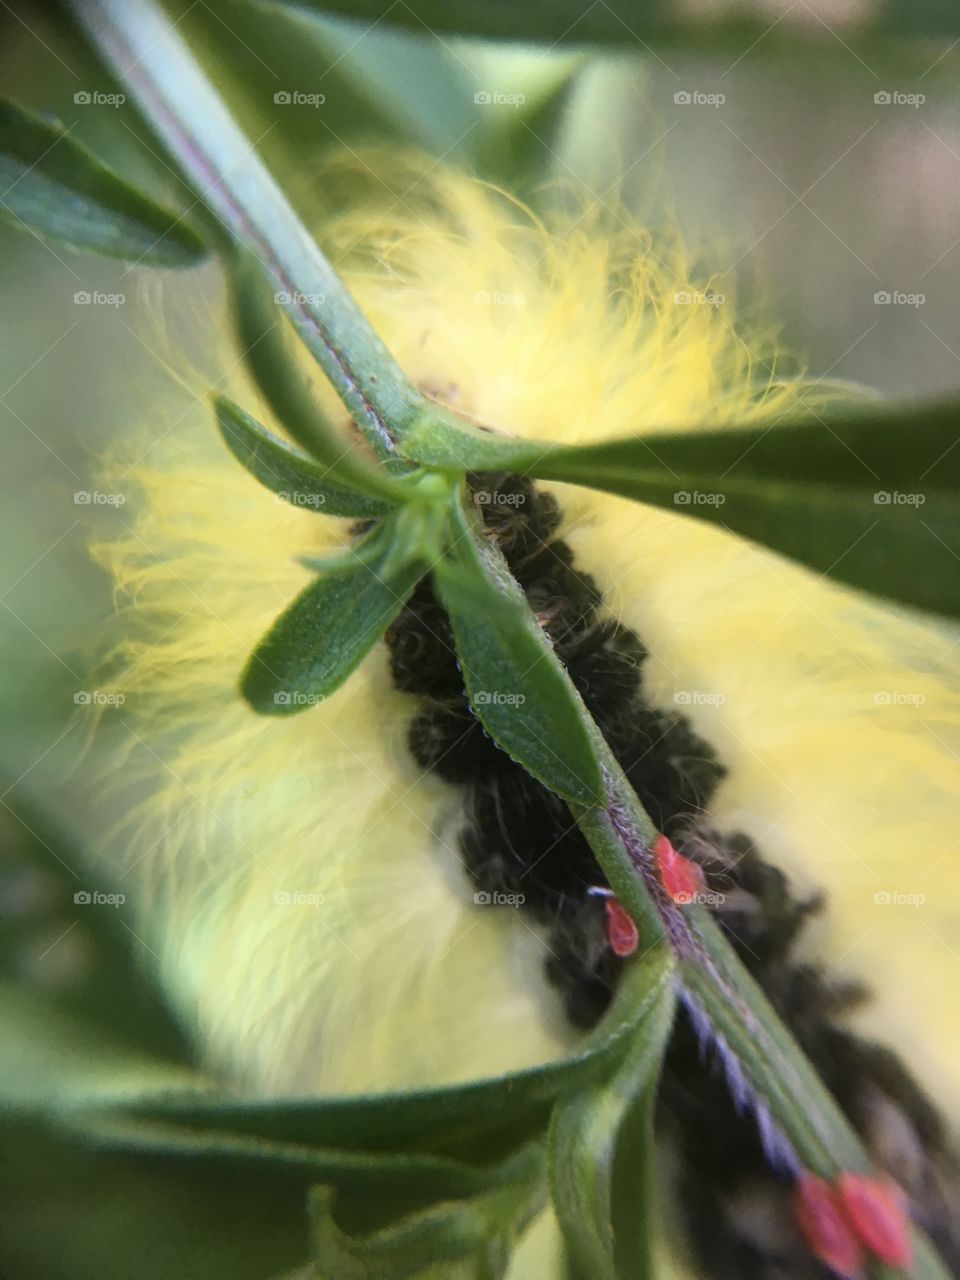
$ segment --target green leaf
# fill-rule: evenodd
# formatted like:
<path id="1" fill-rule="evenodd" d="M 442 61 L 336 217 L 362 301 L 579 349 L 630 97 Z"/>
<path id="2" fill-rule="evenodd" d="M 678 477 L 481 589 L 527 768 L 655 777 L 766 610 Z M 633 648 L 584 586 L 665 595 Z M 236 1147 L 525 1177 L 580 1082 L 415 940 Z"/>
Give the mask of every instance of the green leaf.
<path id="1" fill-rule="evenodd" d="M 239 1170 L 265 1169 L 303 1184 L 321 1182 L 334 1184 L 346 1195 L 376 1197 L 382 1208 L 402 1199 L 429 1204 L 448 1196 L 470 1196 L 488 1188 L 497 1177 L 486 1166 L 443 1155 L 416 1151 L 364 1151 L 346 1147 L 258 1137 L 246 1133 L 192 1128 L 171 1109 L 166 1119 L 147 1122 L 136 1114 L 135 1106 L 126 1108 L 122 1098 L 115 1102 L 90 1099 L 62 1107 L 56 1115 L 57 1126 L 94 1149 L 120 1150 L 146 1158 L 173 1158 Z M 195 1096 L 183 1091 L 187 1107 Z"/>
<path id="2" fill-rule="evenodd" d="M 327 478 L 328 469 L 274 435 L 227 397 L 220 396 L 215 401 L 218 424 L 225 442 L 233 455 L 261 484 L 294 505 L 328 515 L 362 518 L 378 516 L 388 512 L 393 504 L 331 483 Z"/>
<path id="3" fill-rule="evenodd" d="M 550 1130 L 550 1163 L 554 1205 L 575 1269 L 592 1280 L 653 1280 L 651 1204 L 654 1190 L 652 1116 L 660 1067 L 673 1019 L 674 1001 L 670 988 L 662 983 L 651 985 L 627 1058 L 610 1079 L 558 1102 Z"/>
<path id="4" fill-rule="evenodd" d="M 378 1095 L 261 1101 L 239 1100 L 210 1093 L 176 1091 L 166 1095 L 113 1100 L 107 1105 L 83 1104 L 90 1123 L 102 1132 L 109 1121 L 121 1142 L 136 1142 L 139 1129 L 146 1144 L 169 1142 L 172 1149 L 192 1140 L 198 1149 L 221 1138 L 377 1153 L 446 1151 L 460 1158 L 488 1156 L 500 1141 L 514 1147 L 545 1126 L 551 1106 L 559 1097 L 609 1075 L 631 1046 L 638 1021 L 644 1017 L 651 990 L 666 985 L 673 965 L 664 948 L 653 948 L 632 964 L 625 975 L 611 1009 L 574 1055 L 533 1068 L 453 1086 Z"/>
<path id="5" fill-rule="evenodd" d="M 811 42 L 828 45 L 822 22 L 810 18 L 774 28 L 766 17 L 756 17 L 749 7 L 707 9 L 691 20 L 689 9 L 677 0 L 609 0 L 591 5 L 579 0 L 530 0 L 522 6 L 507 0 L 408 0 L 385 11 L 380 0 L 281 0 L 286 3 L 369 22 L 382 21 L 435 32 L 571 44 L 603 43 L 643 52 L 651 42 L 714 53 L 724 46 L 742 52 L 763 40 L 775 49 Z M 844 24 L 844 46 L 885 37 L 948 37 L 960 34 L 960 19 L 950 5 L 934 0 L 889 0 L 883 4 L 868 8 L 862 21 Z"/>
<path id="6" fill-rule="evenodd" d="M 537 59 L 539 76 L 528 75 L 520 81 L 525 87 L 525 101 L 514 105 L 483 107 L 488 118 L 475 146 L 478 167 L 483 174 L 496 176 L 513 191 L 531 191 L 544 182 L 557 155 L 559 135 L 576 79 L 585 63 L 585 55 L 577 54 L 547 58 L 541 54 Z M 509 64 L 500 74 L 509 75 Z"/>
<path id="7" fill-rule="evenodd" d="M 110 1045 L 103 1053 L 113 1061 L 149 1055 L 182 1065 L 190 1060 L 190 1046 L 164 995 L 142 964 L 147 951 L 136 914 L 120 880 L 86 866 L 86 852 L 75 834 L 59 827 L 9 778 L 0 777 L 0 900 L 0 980 L 4 1010 L 0 1040 L 0 1097 L 34 1097 L 47 1080 L 53 1082 L 90 1067 L 101 1041 Z M 70 1038 L 81 1034 L 87 1046 L 86 1056 Z"/>
<path id="8" fill-rule="evenodd" d="M 390 526 L 386 525 L 369 535 L 383 546 L 382 554 L 369 559 L 364 555 L 346 554 L 341 565 L 327 570 L 311 583 L 282 615 L 256 647 L 241 678 L 241 692 L 255 710 L 266 715 L 292 715 L 318 703 L 338 689 L 386 631 L 429 566 L 419 561 L 406 561 L 384 568 L 390 553 Z"/>
<path id="9" fill-rule="evenodd" d="M 407 442 L 412 455 L 448 466 L 453 456 L 468 468 L 507 467 L 539 478 L 589 486 L 710 522 L 763 545 L 843 583 L 921 608 L 960 617 L 960 451 L 954 447 L 960 432 L 960 404 L 953 402 L 897 406 L 776 424 L 651 435 L 570 448 L 504 437 L 439 418 Z"/>
<path id="10" fill-rule="evenodd" d="M 304 1189 L 268 1168 L 220 1168 L 184 1159 L 133 1159 L 125 1152 L 93 1150 L 32 1116 L 0 1116 L 0 1139 L 5 1157 L 0 1162 L 0 1274 L 12 1280 L 208 1280 L 261 1280 L 302 1263 L 309 1252 L 303 1208 Z"/>
<path id="11" fill-rule="evenodd" d="M 552 453 L 534 465 L 535 475 L 588 485 L 695 516 L 763 544 L 841 582 L 921 608 L 960 616 L 960 450 L 954 449 L 960 432 L 960 405 L 950 404 L 733 430 L 657 436 Z"/>
<path id="12" fill-rule="evenodd" d="M 515 1239 L 546 1203 L 545 1159 L 542 1143 L 535 1143 L 510 1155 L 496 1171 L 492 1188 L 466 1200 L 451 1197 L 367 1234 L 349 1234 L 335 1223 L 336 1192 L 326 1186 L 313 1191 L 310 1202 L 316 1265 L 322 1280 L 414 1280 L 418 1277 L 456 1276 L 458 1280 L 497 1280 L 504 1276 Z"/>
<path id="13" fill-rule="evenodd" d="M 408 147 L 418 148 L 432 156 L 443 156 L 450 164 L 471 164 L 476 127 L 481 120 L 460 52 L 437 40 L 423 40 L 423 28 L 409 34 L 383 24 L 368 26 L 360 40 L 355 26 L 344 21 L 307 22 L 302 10 L 298 11 L 303 28 L 322 25 L 326 60 L 321 73 L 326 88 L 329 67 L 364 101 L 374 106 L 390 132 L 398 133 Z M 381 124 L 375 136 L 381 142 L 385 132 Z M 374 135 L 368 124 L 364 141 Z M 323 121 L 326 126 L 328 105 L 324 104 Z"/>
<path id="14" fill-rule="evenodd" d="M 434 570 L 438 592 L 451 621 L 458 656 L 471 709 L 498 745 L 553 791 L 581 804 L 600 804 L 605 793 L 585 709 L 542 629 L 536 624 L 499 551 L 485 537 L 477 534 L 459 502 L 455 509 L 455 543 Z"/>
<path id="15" fill-rule="evenodd" d="M 471 424 L 439 406 L 432 406 L 431 411 L 422 417 L 403 439 L 400 446 L 404 456 L 421 464 L 470 471 L 484 471 L 506 469 L 517 471 L 527 470 L 544 454 L 564 447 L 554 443 L 540 443 L 512 436 Z"/>
<path id="16" fill-rule="evenodd" d="M 304 381 L 304 370 L 290 354 L 285 338 L 286 321 L 279 304 L 289 293 L 275 293 L 272 306 L 257 262 L 250 254 L 236 253 L 231 274 L 236 322 L 243 356 L 271 408 L 288 433 L 322 465 L 325 474 L 338 486 L 395 501 L 404 500 L 408 495 L 402 485 L 369 457 L 360 436 L 351 437 L 328 420 Z"/>
<path id="17" fill-rule="evenodd" d="M 400 1252 L 477 1255 L 477 1275 L 489 1280 L 500 1275 L 514 1236 L 541 1200 L 541 1142 L 555 1100 L 610 1076 L 645 1027 L 651 1002 L 668 987 L 673 965 L 666 948 L 653 948 L 628 968 L 611 1010 L 575 1056 L 506 1076 L 411 1093 L 271 1101 L 232 1099 L 185 1083 L 154 1097 L 100 1090 L 48 1101 L 45 1108 L 93 1168 L 111 1169 L 125 1153 L 133 1187 L 167 1169 L 171 1185 L 188 1184 L 196 1201 L 193 1216 L 199 1223 L 209 1202 L 195 1187 L 209 1187 L 211 1208 L 233 1188 L 264 1182 L 285 1188 L 288 1199 L 297 1200 L 298 1189 L 312 1179 L 336 1188 L 336 1228 L 328 1224 L 325 1246 L 342 1268 L 325 1271 L 341 1280 L 352 1274 L 345 1263 L 382 1267 L 372 1274 L 388 1275 L 385 1260 Z M 327 1190 L 320 1204 L 334 1203 Z"/>
<path id="18" fill-rule="evenodd" d="M 205 256 L 205 245 L 179 215 L 160 207 L 101 163 L 88 149 L 72 138 L 60 122 L 44 118 L 4 99 L 0 104 L 0 215 L 14 225 L 65 244 L 77 250 L 90 251 L 139 264 L 161 267 L 189 267 Z"/>

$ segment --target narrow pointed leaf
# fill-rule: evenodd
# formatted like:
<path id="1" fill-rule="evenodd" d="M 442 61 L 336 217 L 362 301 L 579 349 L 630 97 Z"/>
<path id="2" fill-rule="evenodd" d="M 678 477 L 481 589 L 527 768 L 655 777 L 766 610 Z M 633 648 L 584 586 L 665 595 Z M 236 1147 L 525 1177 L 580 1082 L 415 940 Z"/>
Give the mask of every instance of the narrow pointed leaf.
<path id="1" fill-rule="evenodd" d="M 840 582 L 920 608 L 960 617 L 960 409 L 959 402 L 890 406 L 855 413 L 738 428 L 655 434 L 576 447 L 520 440 L 437 417 L 407 442 L 411 455 L 442 466 L 455 458 L 468 469 L 503 467 L 541 478 L 591 487 L 707 521 L 770 548 Z"/>
<path id="2" fill-rule="evenodd" d="M 292 504 L 321 514 L 361 518 L 373 517 L 387 513 L 393 504 L 332 483 L 327 479 L 328 469 L 273 434 L 227 397 L 218 397 L 215 403 L 219 428 L 226 444 L 234 456 L 260 483 Z"/>
<path id="3" fill-rule="evenodd" d="M 562 58 L 544 59 L 538 83 L 524 85 L 527 89 L 525 102 L 499 109 L 482 107 L 486 127 L 475 145 L 481 171 L 509 185 L 510 189 L 530 190 L 546 180 L 551 164 L 557 163 L 557 141 L 572 93 L 574 83 L 584 63 L 582 53 Z"/>
<path id="4" fill-rule="evenodd" d="M 55 1117 L 58 1127 L 98 1150 L 119 1150 L 147 1159 L 164 1158 L 207 1162 L 212 1167 L 243 1169 L 270 1169 L 275 1175 L 335 1185 L 346 1193 L 397 1198 L 404 1195 L 434 1201 L 450 1196 L 469 1196 L 488 1188 L 491 1180 L 489 1172 L 477 1164 L 453 1159 L 444 1155 L 415 1151 L 369 1152 L 323 1145 L 252 1138 L 240 1133 L 192 1132 L 186 1125 L 127 1121 L 121 1108 L 110 1110 L 65 1110 Z"/>
<path id="5" fill-rule="evenodd" d="M 330 569 L 312 582 L 280 617 L 256 648 L 241 679 L 241 692 L 255 710 L 263 714 L 288 715 L 303 711 L 333 693 L 362 661 L 403 606 L 427 567 L 419 562 L 398 564 L 388 573 L 383 571 L 383 559 L 370 562 L 347 554 L 341 567 Z M 384 560 L 388 552 L 388 531 L 384 530 Z"/>
<path id="6" fill-rule="evenodd" d="M 258 262 L 249 254 L 237 253 L 233 266 L 232 279 L 236 325 L 245 361 L 274 413 L 289 435 L 318 461 L 330 479 L 340 486 L 397 501 L 408 496 L 402 486 L 369 455 L 362 439 L 329 420 L 306 383 L 304 371 L 290 353 L 285 334 L 288 325 L 279 301 L 290 294 L 274 293 L 272 305 Z"/>
<path id="7" fill-rule="evenodd" d="M 615 1073 L 605 1082 L 561 1100 L 555 1109 L 550 1132 L 550 1163 L 554 1205 L 569 1251 L 578 1272 L 595 1280 L 652 1280 L 653 1108 L 661 1062 L 672 1023 L 674 1003 L 670 986 L 654 975 L 634 1032 L 633 1047 Z"/>
<path id="8" fill-rule="evenodd" d="M 513 580 L 499 552 L 481 535 L 477 535 L 462 508 L 456 507 L 456 542 L 434 573 L 438 591 L 451 620 L 457 652 L 471 709 L 497 744 L 551 790 L 583 805 L 601 803 L 603 786 L 586 711 L 543 631 L 530 614 L 521 591 Z"/>
<path id="9" fill-rule="evenodd" d="M 479 1156 L 506 1136 L 518 1144 L 545 1125 L 554 1101 L 611 1075 L 630 1048 L 646 1011 L 650 990 L 667 982 L 673 966 L 664 948 L 654 948 L 629 967 L 614 1002 L 598 1027 L 571 1056 L 513 1073 L 459 1084 L 402 1093 L 303 1099 L 239 1100 L 209 1092 L 182 1089 L 149 1097 L 98 1098 L 71 1109 L 71 1123 L 127 1146 L 174 1150 L 214 1148 L 220 1138 L 243 1139 L 251 1144 L 349 1149 L 355 1153 L 444 1152 L 466 1159 L 476 1143 Z"/>
<path id="10" fill-rule="evenodd" d="M 858 414 L 842 419 L 805 420 L 776 426 L 658 436 L 553 452 L 533 464 L 535 473 L 546 478 L 584 484 L 697 517 L 746 537 L 844 583 L 918 607 L 960 617 L 960 448 L 960 405 L 953 403 Z"/>
<path id="11" fill-rule="evenodd" d="M 592 5 L 581 0 L 535 0 L 520 6 L 508 0 L 414 0 L 384 8 L 381 0 L 281 0 L 302 9 L 352 18 L 364 24 L 384 22 L 432 32 L 545 42 L 552 47 L 562 44 L 602 44 L 631 50 L 666 45 L 669 50 L 698 50 L 715 55 L 720 48 L 728 48 L 734 57 L 764 41 L 764 53 L 772 49 L 804 50 L 808 46 L 819 51 L 819 66 L 830 47 L 831 29 L 811 11 L 786 24 L 778 21 L 789 9 L 774 13 L 747 5 L 720 5 L 694 9 L 675 1 L 606 0 Z M 901 50 L 909 37 L 944 38 L 960 36 L 960 17 L 952 6 L 939 0 L 890 0 L 886 4 L 861 7 L 843 15 L 843 49 L 864 47 L 876 56 L 877 46 Z"/>
<path id="12" fill-rule="evenodd" d="M 16 226 L 78 249 L 157 267 L 187 267 L 195 264 L 206 252 L 203 242 L 177 213 L 162 208 L 102 164 L 87 148 L 71 137 L 62 123 L 45 118 L 5 100 L 0 102 L 0 216 Z"/>
<path id="13" fill-rule="evenodd" d="M 412 1280 L 425 1275 L 446 1275 L 445 1266 L 460 1280 L 501 1280 L 505 1275 L 514 1240 L 545 1203 L 546 1194 L 545 1160 L 540 1141 L 518 1151 L 487 1174 L 492 1187 L 468 1199 L 447 1195 L 443 1200 L 376 1231 L 353 1234 L 341 1229 L 335 1220 L 336 1193 L 329 1187 L 316 1188 L 310 1199 L 315 1263 L 322 1280 Z"/>

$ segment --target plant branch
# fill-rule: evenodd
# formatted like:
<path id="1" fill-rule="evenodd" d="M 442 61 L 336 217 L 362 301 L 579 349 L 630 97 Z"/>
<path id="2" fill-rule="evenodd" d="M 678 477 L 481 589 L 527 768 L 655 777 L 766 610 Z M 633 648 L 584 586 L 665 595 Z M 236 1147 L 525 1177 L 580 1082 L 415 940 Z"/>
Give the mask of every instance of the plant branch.
<path id="1" fill-rule="evenodd" d="M 186 44 L 155 0 L 69 0 L 73 13 L 131 94 L 203 203 L 218 217 L 232 239 L 256 255 L 289 317 L 379 457 L 391 456 L 397 440 L 429 407 L 393 359 L 305 227 Z"/>

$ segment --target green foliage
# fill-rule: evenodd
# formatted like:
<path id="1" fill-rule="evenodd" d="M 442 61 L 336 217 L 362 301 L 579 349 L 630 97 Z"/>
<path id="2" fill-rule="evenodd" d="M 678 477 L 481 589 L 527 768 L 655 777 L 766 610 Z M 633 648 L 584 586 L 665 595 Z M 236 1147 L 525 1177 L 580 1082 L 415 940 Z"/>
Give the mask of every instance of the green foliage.
<path id="1" fill-rule="evenodd" d="M 233 1098 L 175 1058 L 157 1055 L 152 1021 L 132 1035 L 129 1019 L 157 998 L 134 972 L 139 930 L 116 926 L 117 909 L 85 909 L 116 978 L 108 1000 L 79 1002 L 76 987 L 64 1002 L 14 1004 L 7 994 L 16 960 L 0 946 L 0 1001 L 4 1009 L 4 1087 L 0 1094 L 0 1139 L 8 1156 L 0 1168 L 0 1266 L 6 1274 L 52 1280 L 83 1280 L 87 1277 L 202 1280 L 223 1275 L 256 1280 L 314 1259 L 305 1276 L 373 1278 L 428 1275 L 490 1278 L 502 1275 L 517 1235 L 544 1203 L 547 1190 L 544 1133 L 554 1106 L 614 1073 L 644 1033 L 649 1012 L 665 993 L 673 965 L 662 947 L 632 965 L 617 1000 L 601 1025 L 571 1057 L 503 1077 L 401 1095 L 262 1101 Z M 71 888 L 65 867 L 72 854 L 53 830 L 28 845 L 35 866 Z M 31 1073 L 14 1087 L 9 1067 L 21 1057 Z M 58 1065 L 53 1073 L 41 1063 L 32 1040 Z M 312 1227 L 308 1233 L 303 1207 L 309 1202 Z"/>
<path id="2" fill-rule="evenodd" d="M 72 138 L 60 122 L 34 114 L 4 99 L 0 104 L 0 215 L 13 225 L 82 251 L 89 251 L 148 266 L 183 267 L 193 266 L 207 252 L 202 242 L 181 215 L 163 209 L 98 161 L 88 149 Z"/>
<path id="3" fill-rule="evenodd" d="M 303 368 L 297 364 L 284 339 L 287 325 L 283 308 L 300 295 L 285 290 L 274 293 L 271 305 L 262 274 L 253 255 L 245 254 L 232 261 L 231 279 L 237 333 L 244 358 L 264 397 L 287 432 L 323 466 L 325 476 L 336 485 L 385 499 L 403 500 L 404 490 L 370 459 L 360 436 L 352 438 L 328 420 L 305 384 Z"/>
<path id="4" fill-rule="evenodd" d="M 384 526 L 370 534 L 362 550 L 346 552 L 341 563 L 326 568 L 279 618 L 254 651 L 240 682 L 243 695 L 259 713 L 274 715 L 293 715 L 326 699 L 351 674 L 396 617 L 428 566 L 418 557 L 387 565 L 392 549 Z"/>
<path id="5" fill-rule="evenodd" d="M 765 14 L 755 16 L 748 6 L 739 11 L 724 6 L 713 20 L 709 9 L 692 20 L 679 0 L 605 0 L 602 4 L 584 5 L 581 0 L 532 0 L 520 7 L 508 0 L 411 0 L 384 13 L 377 0 L 274 0 L 367 21 L 386 20 L 420 30 L 571 44 L 602 43 L 635 51 L 650 42 L 667 43 L 688 49 L 748 48 L 762 39 L 775 47 L 785 42 L 792 45 L 808 39 L 825 43 L 821 22 L 800 20 L 780 27 Z M 952 7 L 937 0 L 887 0 L 867 9 L 861 22 L 844 23 L 845 41 L 869 40 L 871 44 L 891 36 L 916 37 L 957 36 L 960 32 L 960 20 Z"/>
<path id="6" fill-rule="evenodd" d="M 11 1280 L 208 1280 L 262 1280 L 303 1262 L 308 1250 L 302 1187 L 266 1168 L 214 1166 L 191 1159 L 145 1159 L 123 1152 L 94 1149 L 52 1123 L 30 1115 L 0 1116 L 0 1139 L 5 1157 L 0 1165 L 0 1273 Z"/>
<path id="7" fill-rule="evenodd" d="M 275 436 L 228 398 L 220 396 L 215 402 L 218 424 L 225 442 L 233 455 L 255 479 L 293 505 L 327 515 L 358 518 L 370 518 L 385 514 L 392 508 L 390 502 L 335 484 L 329 480 L 330 469 Z"/>
<path id="8" fill-rule="evenodd" d="M 567 677 L 544 632 L 530 616 L 521 591 L 513 581 L 500 554 L 486 538 L 478 537 L 473 523 L 462 508 L 454 512 L 455 538 L 435 574 L 439 595 L 451 619 L 459 662 L 472 710 L 499 746 L 554 791 L 581 804 L 602 803 L 604 789 L 583 704 Z"/>
<path id="9" fill-rule="evenodd" d="M 515 1150 L 543 1129 L 556 1099 L 578 1092 L 609 1076 L 629 1052 L 674 969 L 669 955 L 662 947 L 649 950 L 630 967 L 613 1005 L 594 1032 L 568 1057 L 504 1076 L 478 1080 L 459 1085 L 380 1095 L 262 1101 L 224 1097 L 200 1081 L 170 1091 L 104 1099 L 82 1099 L 72 1110 L 72 1123 L 116 1145 L 171 1150 L 215 1148 L 220 1142 L 240 1141 L 251 1149 L 327 1149 L 356 1155 L 388 1157 L 406 1152 L 478 1162 L 489 1149 Z M 481 1184 L 476 1178 L 467 1189 Z"/>
<path id="10" fill-rule="evenodd" d="M 502 1280 L 506 1273 L 516 1239 L 546 1202 L 543 1144 L 535 1143 L 509 1157 L 498 1170 L 495 1187 L 469 1198 L 453 1199 L 452 1195 L 377 1231 L 353 1235 L 339 1228 L 335 1220 L 336 1194 L 331 1187 L 318 1188 L 311 1194 L 312 1242 L 316 1269 L 320 1280 L 414 1280 L 418 1277 L 454 1277 L 458 1280 Z"/>
<path id="11" fill-rule="evenodd" d="M 654 1199 L 653 1145 L 653 1116 L 660 1065 L 672 1024 L 673 1002 L 669 989 L 652 989 L 647 998 L 643 1034 L 637 1037 L 628 1056 L 613 1075 L 596 1086 L 562 1100 L 555 1109 L 550 1129 L 550 1164 L 554 1206 L 574 1264 L 585 1275 L 601 1280 L 653 1280 L 651 1207 Z"/>
<path id="12" fill-rule="evenodd" d="M 960 457 L 954 447 L 960 428 L 960 402 L 950 401 L 838 413 L 778 424 L 646 435 L 589 445 L 569 447 L 496 435 L 447 418 L 426 423 L 404 445 L 418 461 L 447 466 L 456 458 L 470 468 L 507 468 L 539 478 L 592 487 L 705 521 L 768 547 L 823 575 L 899 602 L 957 617 L 960 611 Z"/>

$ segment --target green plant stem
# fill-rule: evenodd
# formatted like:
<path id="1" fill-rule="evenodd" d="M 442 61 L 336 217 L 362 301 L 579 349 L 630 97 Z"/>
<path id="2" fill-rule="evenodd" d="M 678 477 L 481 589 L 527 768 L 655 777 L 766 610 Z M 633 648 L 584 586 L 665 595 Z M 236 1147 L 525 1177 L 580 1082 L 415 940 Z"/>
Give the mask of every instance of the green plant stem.
<path id="1" fill-rule="evenodd" d="M 258 156 L 254 144 L 242 132 L 190 50 L 155 0 L 69 0 L 72 11 L 130 93 L 204 204 L 218 217 L 233 240 L 255 253 L 293 323 L 378 456 L 385 458 L 393 454 L 396 440 L 428 409 L 428 404 L 392 358 Z"/>
<path id="2" fill-rule="evenodd" d="M 657 832 L 605 743 L 600 747 L 605 772 L 610 776 L 616 820 L 612 822 L 609 809 L 574 814 L 617 896 L 637 922 L 641 948 L 657 944 L 666 933 L 678 954 L 678 978 L 692 996 L 698 999 L 716 1031 L 723 1036 L 752 1079 L 756 1093 L 768 1103 L 774 1118 L 794 1146 L 806 1166 L 829 1178 L 844 1169 L 868 1170 L 870 1165 L 848 1123 L 813 1070 L 707 912 L 695 904 L 671 910 L 677 927 L 667 928 L 638 867 L 638 850 L 644 856 Z M 678 935 L 677 929 L 689 930 L 690 951 L 686 950 L 687 937 Z"/>

